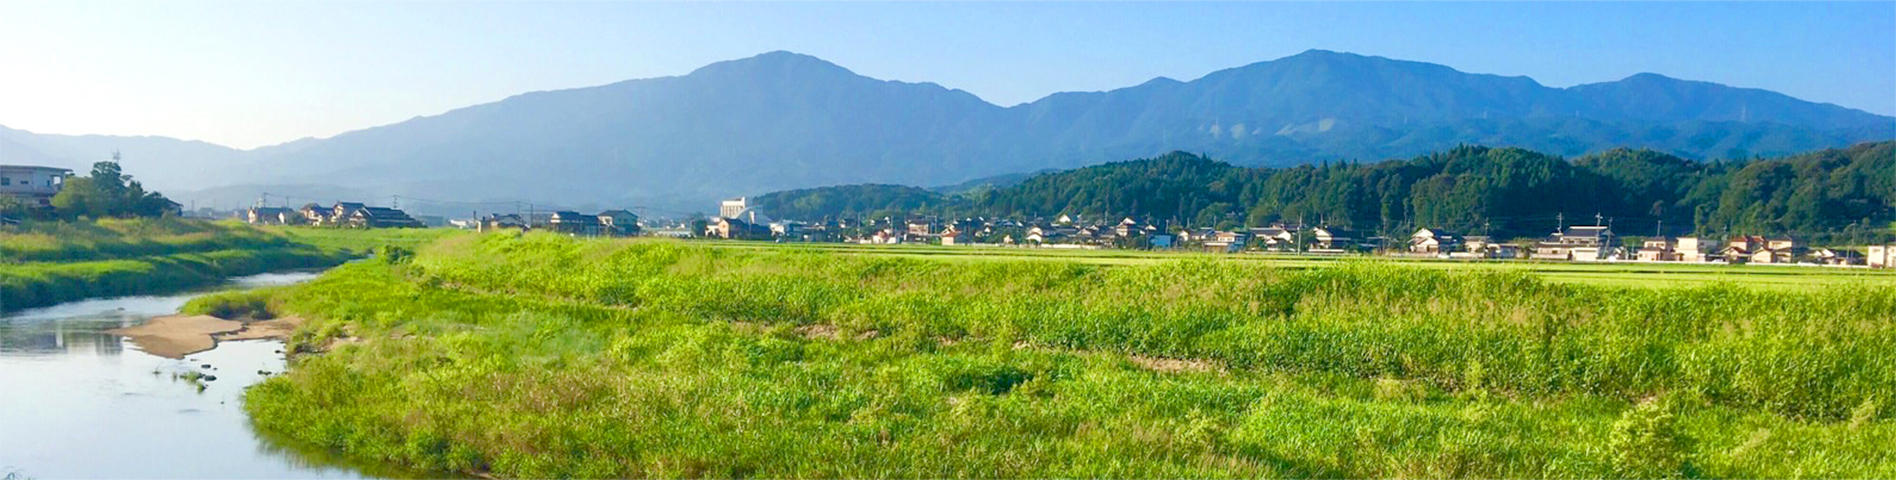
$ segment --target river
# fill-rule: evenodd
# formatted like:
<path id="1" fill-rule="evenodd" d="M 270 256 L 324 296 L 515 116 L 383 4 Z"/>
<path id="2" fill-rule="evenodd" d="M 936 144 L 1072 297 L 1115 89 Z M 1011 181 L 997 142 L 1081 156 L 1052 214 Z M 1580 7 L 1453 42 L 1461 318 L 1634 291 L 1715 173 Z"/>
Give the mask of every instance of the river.
<path id="1" fill-rule="evenodd" d="M 284 441 L 252 428 L 240 404 L 244 389 L 283 369 L 282 342 L 273 340 L 222 342 L 214 349 L 175 360 L 145 354 L 134 344 L 103 330 L 139 324 L 153 317 L 174 314 L 195 294 L 84 300 L 0 316 L 0 478 L 326 478 L 416 477 L 429 475 L 345 462 L 323 451 Z M 296 283 L 315 277 L 315 273 L 271 273 L 232 279 L 231 285 L 248 287 Z M 173 376 L 195 370 L 217 376 L 202 388 Z"/>

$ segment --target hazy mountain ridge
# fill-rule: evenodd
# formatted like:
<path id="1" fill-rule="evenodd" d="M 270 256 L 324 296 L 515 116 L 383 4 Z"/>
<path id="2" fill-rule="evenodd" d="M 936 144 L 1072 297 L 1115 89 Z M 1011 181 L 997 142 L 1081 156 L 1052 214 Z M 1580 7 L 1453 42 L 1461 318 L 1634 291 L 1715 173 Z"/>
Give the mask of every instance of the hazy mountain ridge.
<path id="1" fill-rule="evenodd" d="M 1615 81 L 1552 89 L 1528 78 L 1466 73 L 1442 65 L 1316 50 L 1225 70 L 1190 81 L 1158 79 L 1106 92 L 1061 93 L 1005 108 L 941 85 L 877 80 L 807 55 L 779 52 L 706 65 L 686 75 L 624 81 L 600 86 L 529 93 L 389 125 L 244 152 L 197 142 L 147 144 L 117 136 L 86 141 L 0 130 L 0 154 L 34 161 L 106 157 L 109 144 L 126 152 L 130 172 L 162 188 L 250 184 L 332 184 L 359 191 L 461 200 L 508 198 L 688 209 L 717 198 L 763 191 L 870 182 L 933 186 L 1052 168 L 1069 168 L 1178 150 L 1204 153 L 1242 165 L 1288 165 L 1335 159 L 1369 160 L 1405 157 L 1470 143 L 1521 147 L 1568 156 L 1620 147 L 1645 147 L 1691 158 L 1774 156 L 1896 137 L 1896 119 L 1765 91 L 1642 74 Z M 135 164 L 146 161 L 170 167 L 143 173 Z"/>

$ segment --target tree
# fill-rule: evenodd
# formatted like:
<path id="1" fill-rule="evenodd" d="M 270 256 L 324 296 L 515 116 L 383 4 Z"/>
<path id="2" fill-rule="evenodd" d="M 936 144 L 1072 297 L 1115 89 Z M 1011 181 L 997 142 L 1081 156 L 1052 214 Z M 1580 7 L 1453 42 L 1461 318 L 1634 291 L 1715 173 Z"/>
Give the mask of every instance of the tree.
<path id="1" fill-rule="evenodd" d="M 118 161 L 119 155 L 115 152 L 112 160 L 95 163 L 89 176 L 67 178 L 60 192 L 51 200 L 55 211 L 61 218 L 152 217 L 161 216 L 170 209 L 171 202 L 160 193 L 145 191 L 141 183 L 124 174 Z"/>

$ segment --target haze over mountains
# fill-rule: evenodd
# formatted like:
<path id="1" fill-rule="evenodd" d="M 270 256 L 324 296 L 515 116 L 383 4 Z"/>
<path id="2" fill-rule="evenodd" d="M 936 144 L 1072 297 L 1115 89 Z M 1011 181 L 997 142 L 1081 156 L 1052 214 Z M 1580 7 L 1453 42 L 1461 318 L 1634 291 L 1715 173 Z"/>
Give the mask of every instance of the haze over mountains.
<path id="1" fill-rule="evenodd" d="M 1376 160 L 1442 150 L 1461 143 L 1519 147 L 1572 156 L 1619 147 L 1645 147 L 1699 159 L 1766 157 L 1896 137 L 1896 119 L 1772 92 L 1642 74 L 1611 82 L 1552 89 L 1527 78 L 1465 73 L 1441 65 L 1316 50 L 1218 72 L 1187 82 L 1162 78 L 1107 92 L 1063 93 L 1007 108 L 941 85 L 875 80 L 811 56 L 782 52 L 711 64 L 687 75 L 626 81 L 602 86 L 535 93 L 322 139 L 245 151 L 173 139 L 44 135 L 0 128 L 0 162 L 81 166 L 122 149 L 129 171 L 182 199 L 238 205 L 262 192 L 295 189 L 299 195 L 393 195 L 463 201 L 523 199 L 577 206 L 648 206 L 679 211 L 700 211 L 717 198 L 794 188 L 870 182 L 936 186 L 996 175 L 1088 165 L 1178 150 L 1201 152 L 1236 164 L 1277 166 L 1341 159 Z M 181 191 L 226 186 L 196 194 Z"/>

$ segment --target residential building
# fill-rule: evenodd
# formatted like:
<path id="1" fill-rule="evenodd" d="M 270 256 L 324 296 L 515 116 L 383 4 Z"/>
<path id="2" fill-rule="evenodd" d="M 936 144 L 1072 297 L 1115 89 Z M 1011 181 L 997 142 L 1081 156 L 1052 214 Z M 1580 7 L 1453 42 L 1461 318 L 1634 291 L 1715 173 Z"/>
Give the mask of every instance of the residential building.
<path id="1" fill-rule="evenodd" d="M 737 218 L 717 217 L 708 222 L 705 235 L 710 237 L 726 239 L 751 240 L 767 240 L 771 238 L 771 232 L 767 226 L 752 223 Z"/>
<path id="2" fill-rule="evenodd" d="M 1813 253 L 1813 257 L 1823 264 L 1837 266 L 1846 266 L 1863 265 L 1865 258 L 1863 254 L 1855 250 L 1844 248 L 1822 248 Z"/>
<path id="3" fill-rule="evenodd" d="M 1251 228 L 1249 233 L 1252 241 L 1265 250 L 1278 251 L 1298 251 L 1297 238 L 1297 232 L 1294 227 L 1290 227 L 1279 224 L 1268 227 Z"/>
<path id="4" fill-rule="evenodd" d="M 1445 230 L 1428 228 L 1421 228 L 1411 236 L 1409 243 L 1409 252 L 1420 254 L 1445 254 L 1453 251 L 1460 245 L 1461 237 L 1451 232 Z"/>
<path id="5" fill-rule="evenodd" d="M 1672 246 L 1676 255 L 1676 261 L 1698 263 L 1709 262 L 1711 258 L 1706 251 L 1707 245 L 1698 237 L 1678 237 Z"/>
<path id="6" fill-rule="evenodd" d="M 24 204 L 41 207 L 51 207 L 51 200 L 62 190 L 66 178 L 72 174 L 72 170 L 61 168 L 34 166 L 0 165 L 0 194 L 16 197 Z"/>
<path id="7" fill-rule="evenodd" d="M 308 203 L 299 210 L 304 218 L 303 223 L 311 225 L 334 225 L 334 208 L 326 207 L 316 203 Z"/>
<path id="8" fill-rule="evenodd" d="M 410 217 L 404 212 L 398 209 L 377 207 L 363 207 L 352 210 L 344 224 L 354 228 L 419 228 L 424 227 L 420 222 Z"/>
<path id="9" fill-rule="evenodd" d="M 1614 234 L 1608 226 L 1570 226 L 1556 232 L 1537 244 L 1531 258 L 1547 260 L 1596 261 L 1606 260 L 1614 257 L 1617 246 Z"/>
<path id="10" fill-rule="evenodd" d="M 252 207 L 245 212 L 245 219 L 248 223 L 264 225 L 287 225 L 304 223 L 301 212 L 287 208 L 275 207 Z"/>
<path id="11" fill-rule="evenodd" d="M 1241 251 L 1248 239 L 1248 233 L 1219 231 L 1212 234 L 1202 242 L 1207 251 L 1225 253 L 1233 253 Z"/>
<path id="12" fill-rule="evenodd" d="M 1339 227 L 1321 226 L 1310 230 L 1312 245 L 1310 251 L 1314 253 L 1343 253 L 1356 248 L 1355 241 L 1352 232 Z"/>
<path id="13" fill-rule="evenodd" d="M 598 220 L 605 232 L 610 235 L 623 236 L 636 235 L 640 233 L 639 217 L 634 213 L 621 209 L 603 211 L 598 214 Z"/>
<path id="14" fill-rule="evenodd" d="M 598 215 L 586 215 L 571 211 L 554 211 L 549 219 L 548 226 L 552 231 L 574 235 L 598 236 L 603 233 L 603 226 Z"/>
<path id="15" fill-rule="evenodd" d="M 1792 263 L 1804 254 L 1804 247 L 1802 243 L 1790 237 L 1776 237 L 1770 238 L 1746 235 L 1732 237 L 1721 253 L 1727 262 L 1736 263 Z"/>
<path id="16" fill-rule="evenodd" d="M 1651 237 L 1643 240 L 1635 255 L 1636 260 L 1646 262 L 1671 262 L 1680 261 L 1680 255 L 1677 249 L 1677 240 L 1670 237 Z"/>
<path id="17" fill-rule="evenodd" d="M 489 231 L 505 229 L 511 229 L 526 230 L 530 228 L 527 223 L 523 218 L 518 215 L 510 214 L 500 215 L 496 214 L 488 217 L 482 220 L 479 227 L 481 231 Z"/>
<path id="18" fill-rule="evenodd" d="M 1896 268 L 1896 244 L 1889 244 L 1887 245 L 1872 245 L 1867 248 L 1867 254 L 1865 260 L 1866 265 L 1873 268 Z"/>

